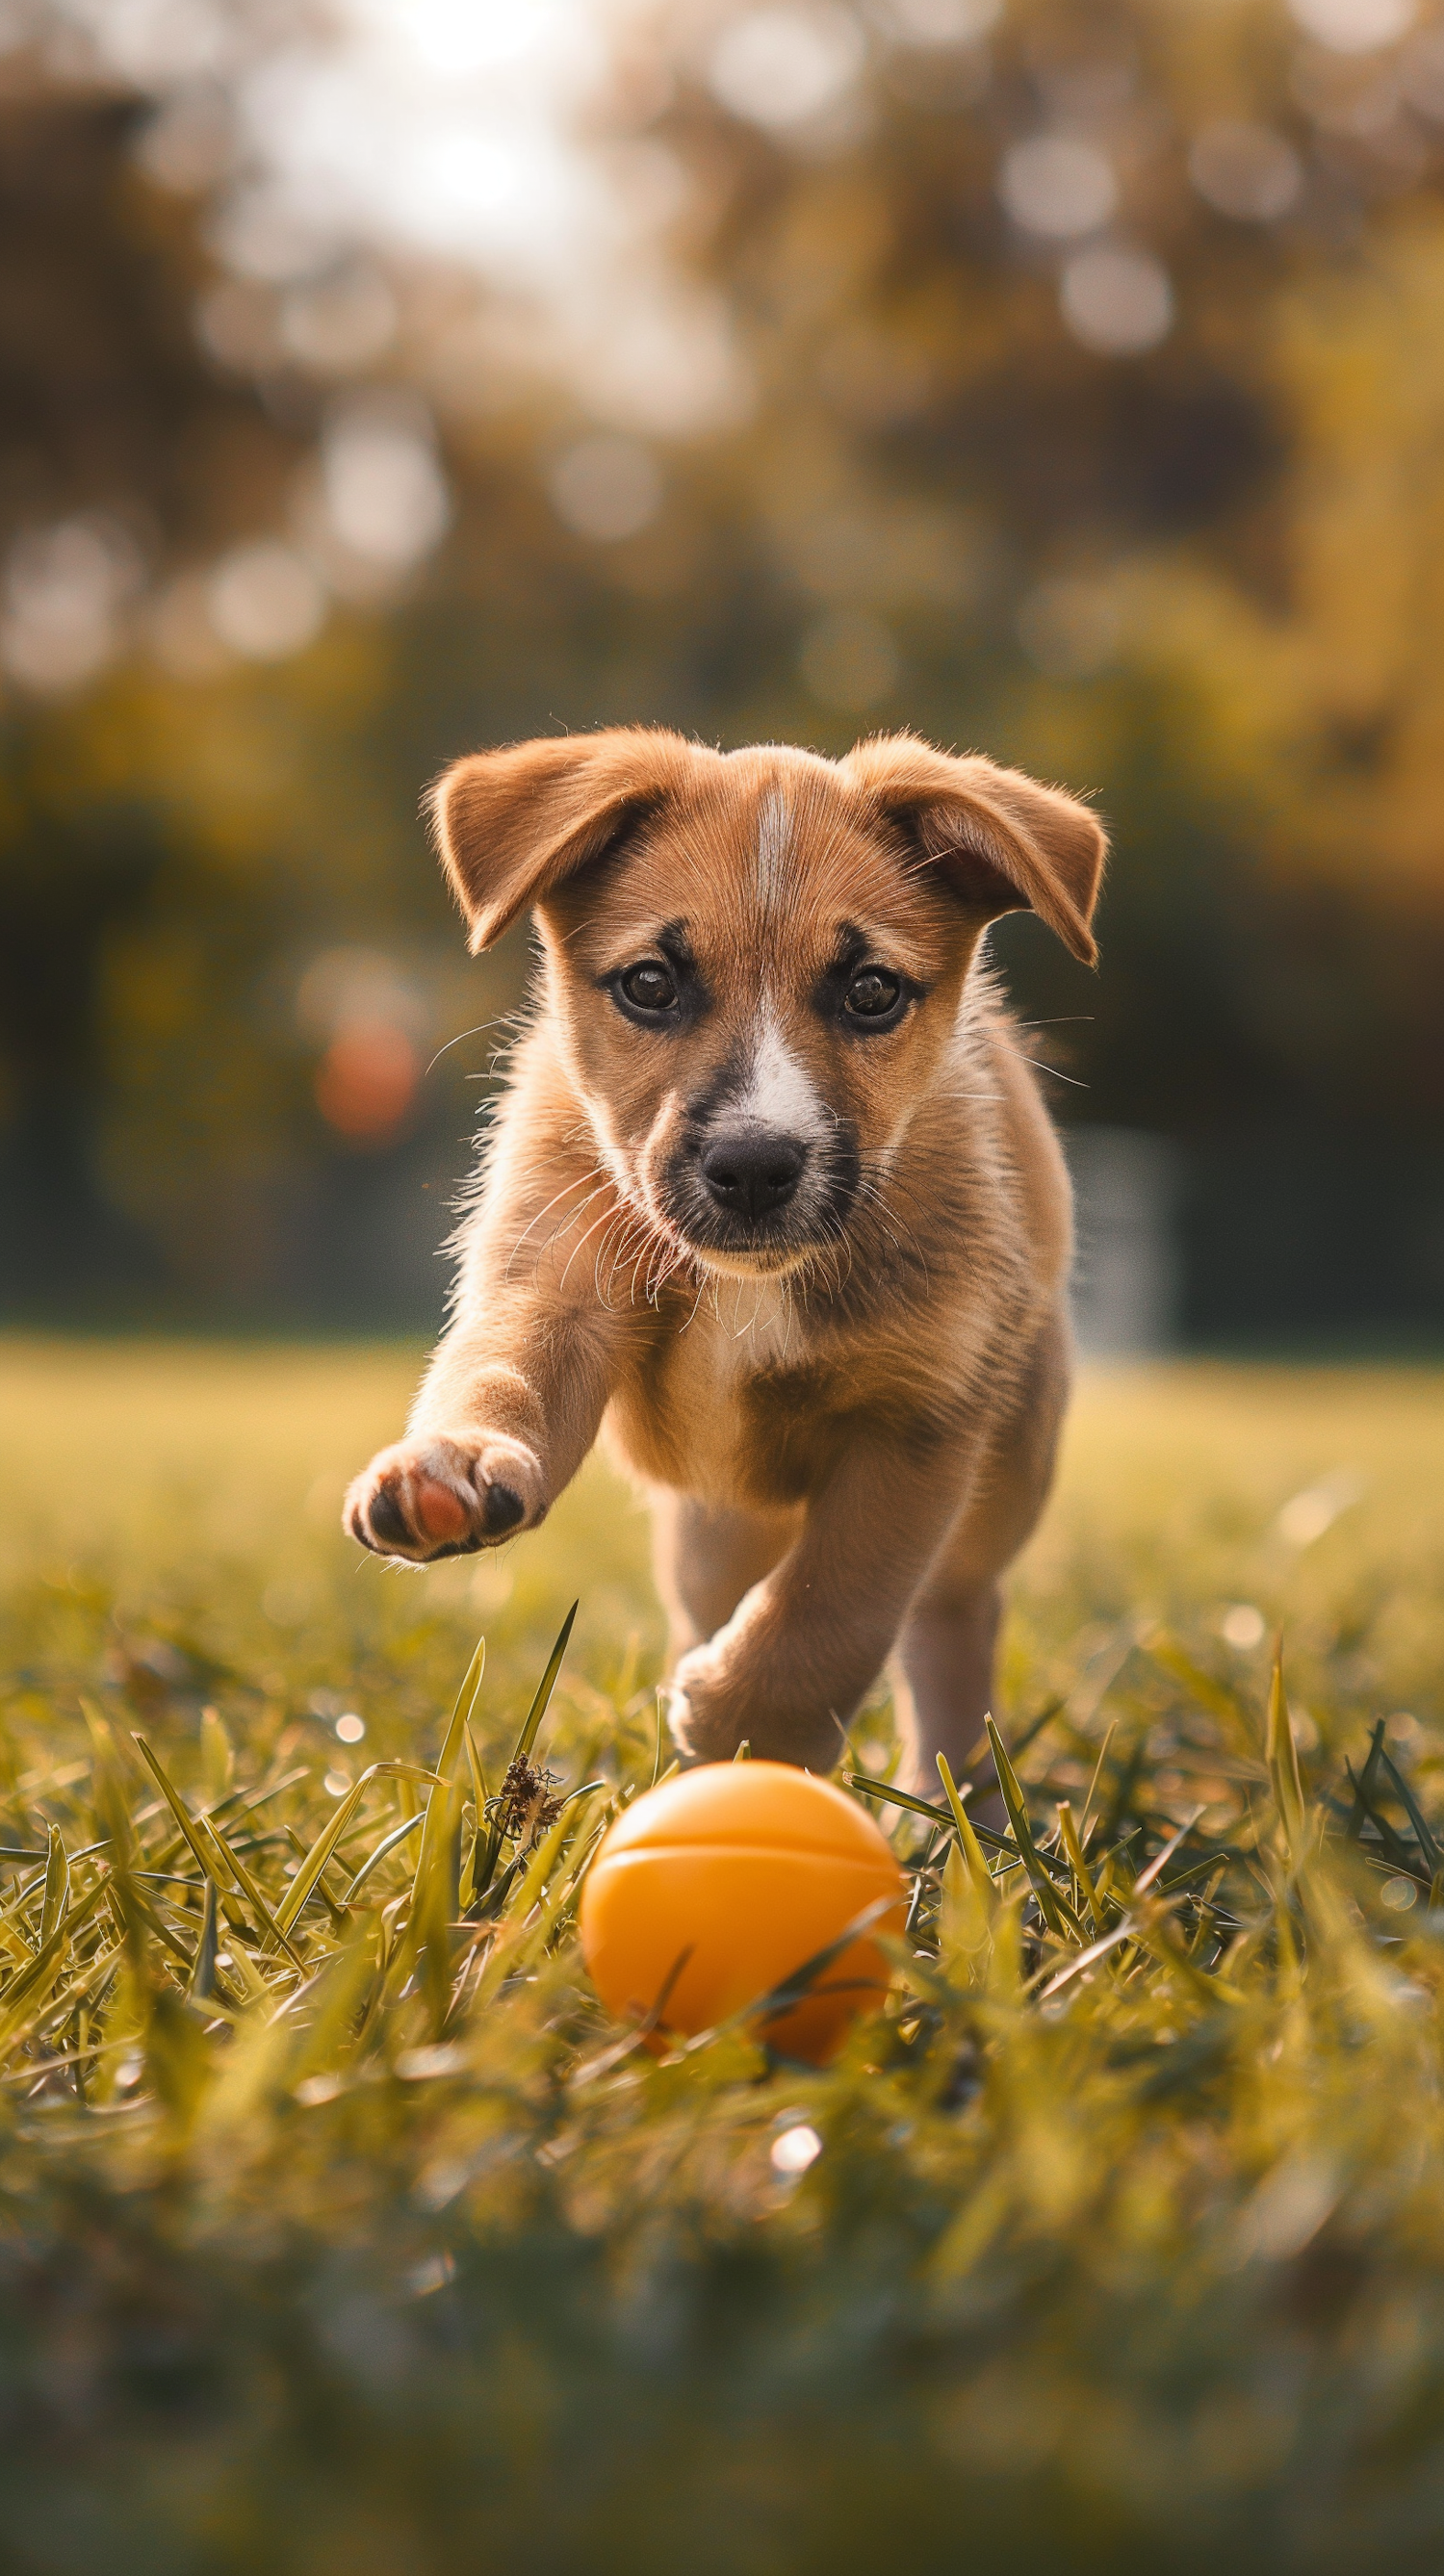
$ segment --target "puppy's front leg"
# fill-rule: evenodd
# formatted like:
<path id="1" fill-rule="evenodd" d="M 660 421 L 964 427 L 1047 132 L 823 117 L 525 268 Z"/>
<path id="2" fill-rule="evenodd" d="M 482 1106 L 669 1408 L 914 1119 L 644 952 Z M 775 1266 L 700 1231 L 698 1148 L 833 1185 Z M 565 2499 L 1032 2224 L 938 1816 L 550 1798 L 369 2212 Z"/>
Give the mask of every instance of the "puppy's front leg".
<path id="1" fill-rule="evenodd" d="M 695 1759 L 729 1759 L 745 1739 L 754 1754 L 830 1772 L 842 1751 L 838 1725 L 847 1723 L 888 1657 L 908 1608 L 965 1494 L 972 1461 L 969 1453 L 930 1444 L 920 1459 L 889 1443 L 858 1440 L 810 1509 L 800 1537 L 774 1570 L 752 1588 L 717 1635 L 681 1658 L 672 1680 L 671 1725 L 680 1748 Z"/>
<path id="2" fill-rule="evenodd" d="M 377 1554 L 421 1563 L 494 1545 L 540 1521 L 592 1447 L 617 1377 L 625 1325 L 588 1287 L 590 1272 L 571 1260 L 577 1230 L 565 1221 L 520 1263 L 515 1257 L 526 1209 L 504 1203 L 489 1210 L 468 1264 L 460 1317 L 438 1346 L 416 1400 L 407 1437 L 378 1453 L 347 1494 L 343 1520 L 353 1536 Z"/>

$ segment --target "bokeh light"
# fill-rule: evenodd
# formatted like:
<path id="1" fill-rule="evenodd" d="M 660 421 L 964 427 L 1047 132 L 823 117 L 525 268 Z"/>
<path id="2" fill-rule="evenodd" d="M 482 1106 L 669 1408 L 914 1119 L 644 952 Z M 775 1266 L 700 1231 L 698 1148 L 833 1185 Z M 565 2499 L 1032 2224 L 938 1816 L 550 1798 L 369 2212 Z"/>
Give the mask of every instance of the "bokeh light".
<path id="1" fill-rule="evenodd" d="M 1046 238 L 1066 239 L 1093 231 L 1108 221 L 1116 206 L 1118 194 L 1115 176 L 1105 155 L 1092 144 L 1064 135 L 1040 135 L 1017 144 L 1004 156 L 998 187 L 1006 209 L 1019 226 Z"/>
<path id="2" fill-rule="evenodd" d="M 1298 202 L 1304 182 L 1300 157 L 1285 137 L 1266 127 L 1235 120 L 1219 120 L 1200 129 L 1189 150 L 1189 175 L 1200 194 L 1218 211 L 1241 222 L 1273 222 L 1285 214 Z"/>
<path id="3" fill-rule="evenodd" d="M 598 436 L 582 440 L 562 453 L 549 475 L 551 495 L 558 514 L 576 533 L 606 545 L 639 534 L 656 517 L 663 495 L 662 478 L 654 456 L 639 441 L 618 437 Z"/>
<path id="4" fill-rule="evenodd" d="M 843 97 L 862 68 L 864 43 L 859 22 L 850 10 L 821 1 L 809 8 L 767 8 L 736 17 L 725 23 L 711 50 L 708 67 L 712 89 L 727 109 L 762 126 L 786 130 L 821 116 Z"/>
<path id="5" fill-rule="evenodd" d="M 1321 43 L 1341 53 L 1369 53 L 1396 42 L 1413 24 L 1415 13 L 1414 0 L 1289 0 L 1290 12 L 1300 26 Z"/>
<path id="6" fill-rule="evenodd" d="M 221 559 L 210 578 L 206 595 L 210 619 L 221 642 L 240 655 L 260 661 L 281 660 L 303 649 L 319 632 L 327 611 L 326 591 L 316 572 L 296 550 L 277 540 L 264 539 L 238 547 Z"/>
<path id="7" fill-rule="evenodd" d="M 92 514 L 48 527 L 23 530 L 12 546 L 5 569 L 0 627 L 0 659 L 12 677 L 41 695 L 75 690 L 102 671 L 120 647 L 122 613 L 143 580 L 143 559 L 128 532 L 114 520 Z"/>
<path id="8" fill-rule="evenodd" d="M 1132 356 L 1154 348 L 1170 333 L 1174 314 L 1173 293 L 1166 269 L 1154 254 L 1135 247 L 1101 244 L 1073 255 L 1064 266 L 1060 289 L 1060 308 L 1070 332 L 1087 348 L 1103 356 Z"/>

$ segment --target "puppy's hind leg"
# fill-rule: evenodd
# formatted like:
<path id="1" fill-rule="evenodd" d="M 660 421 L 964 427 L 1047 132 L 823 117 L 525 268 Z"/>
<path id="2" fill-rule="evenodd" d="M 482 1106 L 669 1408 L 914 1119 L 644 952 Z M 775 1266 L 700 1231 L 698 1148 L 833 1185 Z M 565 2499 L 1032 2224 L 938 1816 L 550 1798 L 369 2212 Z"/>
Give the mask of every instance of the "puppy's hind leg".
<path id="1" fill-rule="evenodd" d="M 899 1784 L 935 1801 L 941 1794 L 937 1755 L 943 1754 L 956 1778 L 962 1778 L 984 1732 L 983 1719 L 992 1710 L 995 1648 L 1001 1613 L 1001 1594 L 996 1580 L 985 1579 L 970 1585 L 931 1583 L 913 1606 L 899 1640 L 896 1655 L 895 1695 L 905 1751 Z M 985 1822 L 993 1821 L 991 1807 L 974 1806 Z M 992 1782 L 992 1765 L 986 1763 L 986 1778 Z"/>
<path id="2" fill-rule="evenodd" d="M 1041 1334 L 1020 1377 L 1012 1416 L 1000 1424 L 976 1485 L 912 1604 L 898 1640 L 895 1662 L 900 1669 L 899 1716 L 905 1740 L 903 1784 L 932 1799 L 939 1795 L 937 1755 L 941 1752 L 960 1781 L 972 1763 L 977 1788 L 972 1812 L 998 1829 L 1006 1821 L 991 1756 L 977 1753 L 985 1716 L 994 1710 L 994 1661 L 1001 1610 L 999 1579 L 1035 1527 L 1048 1495 L 1068 1386 L 1068 1345 L 1061 1319 L 1052 1319 Z"/>

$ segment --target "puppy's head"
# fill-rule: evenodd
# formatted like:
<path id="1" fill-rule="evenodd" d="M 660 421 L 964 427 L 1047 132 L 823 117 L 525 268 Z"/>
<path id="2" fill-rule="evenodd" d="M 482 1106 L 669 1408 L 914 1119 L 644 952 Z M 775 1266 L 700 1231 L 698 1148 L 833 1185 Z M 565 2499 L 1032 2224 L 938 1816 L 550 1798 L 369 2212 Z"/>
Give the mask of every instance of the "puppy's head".
<path id="1" fill-rule="evenodd" d="M 951 758 L 906 735 L 867 742 L 839 764 L 777 746 L 720 755 L 665 731 L 631 730 L 531 743 L 458 761 L 441 778 L 431 804 L 440 851 L 480 952 L 528 905 L 535 908 L 546 955 L 549 1008 L 605 1163 L 630 1205 L 679 1252 L 706 1269 L 752 1275 L 790 1271 L 839 1244 L 869 1204 L 921 1101 L 945 1079 L 963 983 L 985 924 L 1008 910 L 1033 908 L 1082 960 L 1093 962 L 1092 918 L 1106 842 L 1096 819 L 1076 801 L 978 757 Z"/>

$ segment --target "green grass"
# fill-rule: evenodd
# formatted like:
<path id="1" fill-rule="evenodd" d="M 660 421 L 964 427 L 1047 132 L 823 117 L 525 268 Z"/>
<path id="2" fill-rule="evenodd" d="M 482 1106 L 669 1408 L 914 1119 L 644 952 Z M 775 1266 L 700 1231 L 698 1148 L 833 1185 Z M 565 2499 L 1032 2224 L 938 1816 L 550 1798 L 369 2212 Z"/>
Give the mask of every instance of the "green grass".
<path id="1" fill-rule="evenodd" d="M 825 2073 L 779 2064 L 736 2029 L 655 2061 L 606 2021 L 580 1974 L 570 1929 L 578 1873 L 616 1799 L 653 1776 L 660 1622 L 646 1580 L 646 1524 L 622 1485 L 594 1463 L 538 1539 L 418 1578 L 358 1563 L 334 1525 L 344 1478 L 399 1421 L 413 1354 L 2 1344 L 0 1845 L 0 1946 L 0 2527 L 15 2570 L 421 2576 L 455 2567 L 803 2572 L 887 2566 L 1368 2569 L 1444 2541 L 1444 1868 L 1444 1539 L 1437 1504 L 1444 1379 L 1420 1372 L 1163 1369 L 1092 1376 L 1081 1390 L 1056 1503 L 1015 1584 L 999 1713 L 1020 1754 L 1027 1867 L 1005 1850 L 984 1884 L 930 1820 L 889 1809 L 920 1893 L 890 2005 Z M 449 1716 L 479 1630 L 488 1636 L 473 1746 L 494 1791 L 571 1598 L 582 1606 L 539 1747 L 567 1790 L 597 1779 L 538 1852 L 490 1852 L 469 1755 Z M 854 1730 L 857 1774 L 885 1788 L 893 1737 L 882 1696 Z M 1267 1715 L 1273 1627 L 1284 1626 L 1293 1733 Z M 805 2122 L 823 2145 L 800 2177 L 773 2165 L 777 2136 Z M 339 1844 L 303 1905 L 316 1838 L 340 1824 Z M 1060 1800 L 1086 1832 L 1080 1870 L 1059 1827 Z"/>

